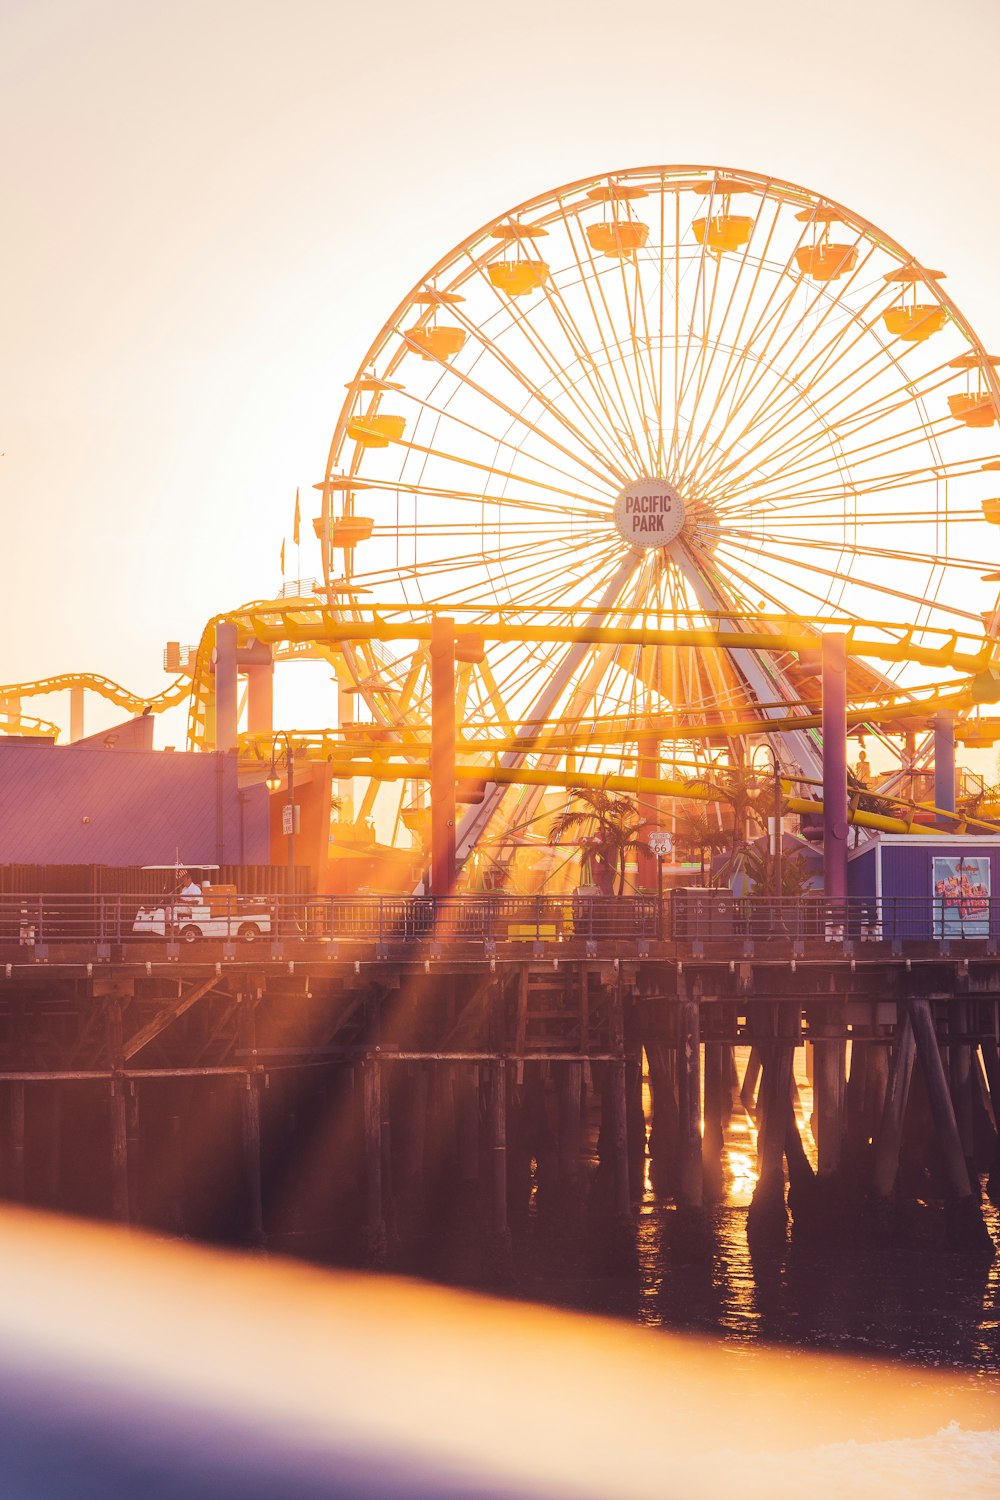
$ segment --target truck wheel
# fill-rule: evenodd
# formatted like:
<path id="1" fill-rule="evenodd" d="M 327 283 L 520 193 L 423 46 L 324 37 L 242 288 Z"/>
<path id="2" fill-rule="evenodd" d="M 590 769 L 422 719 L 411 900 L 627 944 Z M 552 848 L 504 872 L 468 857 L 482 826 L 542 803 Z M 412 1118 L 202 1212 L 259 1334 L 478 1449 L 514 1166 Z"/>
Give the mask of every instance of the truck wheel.
<path id="1" fill-rule="evenodd" d="M 195 925 L 189 924 L 180 929 L 179 936 L 181 940 L 189 944 L 195 943 L 202 935 L 200 928 Z"/>
<path id="2" fill-rule="evenodd" d="M 238 938 L 247 943 L 251 943 L 257 941 L 260 936 L 260 928 L 254 922 L 248 922 L 241 924 L 238 930 Z"/>

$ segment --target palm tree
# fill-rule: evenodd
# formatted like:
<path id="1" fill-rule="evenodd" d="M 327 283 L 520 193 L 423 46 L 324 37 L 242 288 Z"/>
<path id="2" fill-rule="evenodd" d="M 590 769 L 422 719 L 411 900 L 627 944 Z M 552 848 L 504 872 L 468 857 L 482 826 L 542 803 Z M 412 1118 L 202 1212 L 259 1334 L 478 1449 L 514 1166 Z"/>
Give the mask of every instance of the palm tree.
<path id="1" fill-rule="evenodd" d="M 557 843 L 572 832 L 577 834 L 576 841 L 581 848 L 593 851 L 612 870 L 617 872 L 618 886 L 615 894 L 621 896 L 624 891 L 627 851 L 636 846 L 645 822 L 632 799 L 613 795 L 600 788 L 588 787 L 569 788 L 571 801 L 553 819 L 552 836 Z"/>
<path id="2" fill-rule="evenodd" d="M 716 818 L 703 808 L 688 810 L 679 818 L 674 839 L 675 846 L 679 852 L 686 852 L 692 860 L 700 860 L 702 883 L 706 882 L 706 854 L 710 857 L 726 848 L 729 842 L 729 835 Z"/>
<path id="3" fill-rule="evenodd" d="M 753 819 L 762 829 L 766 828 L 766 814 L 761 811 L 761 799 L 766 793 L 766 784 L 752 767 L 733 765 L 722 767 L 713 767 L 711 775 L 697 778 L 688 784 L 708 787 L 719 801 L 726 803 L 731 810 L 732 820 L 728 854 L 724 868 L 727 879 L 746 870 L 746 851 L 748 844 L 749 824 Z"/>

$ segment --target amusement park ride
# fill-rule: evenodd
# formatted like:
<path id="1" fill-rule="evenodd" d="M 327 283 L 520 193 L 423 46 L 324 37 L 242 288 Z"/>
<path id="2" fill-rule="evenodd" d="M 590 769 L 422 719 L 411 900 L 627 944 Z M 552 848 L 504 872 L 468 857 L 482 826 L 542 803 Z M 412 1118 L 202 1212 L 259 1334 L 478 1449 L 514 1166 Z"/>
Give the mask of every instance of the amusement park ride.
<path id="1" fill-rule="evenodd" d="M 324 764 L 341 799 L 340 820 L 366 826 L 381 790 L 394 800 L 398 841 L 417 835 L 435 856 L 437 889 L 478 850 L 503 871 L 549 792 L 592 786 L 634 796 L 649 827 L 668 826 L 682 800 L 717 798 L 718 769 L 748 766 L 756 743 L 772 745 L 788 813 L 818 812 L 824 775 L 821 676 L 839 656 L 849 732 L 873 737 L 897 769 L 877 788 L 889 811 L 851 810 L 856 824 L 918 833 L 928 820 L 989 818 L 990 802 L 964 810 L 939 775 L 935 811 L 916 808 L 912 781 L 950 741 L 990 746 L 1000 731 L 979 709 L 1000 697 L 1000 575 L 991 559 L 1000 513 L 1000 357 L 991 356 L 931 270 L 885 232 L 828 198 L 768 176 L 706 167 L 651 167 L 580 180 L 521 204 L 456 245 L 400 302 L 372 342 L 336 422 L 314 526 L 322 554 L 322 581 L 215 616 L 194 648 L 167 647 L 171 686 L 148 700 L 95 675 L 72 675 L 0 688 L 14 733 L 53 733 L 53 726 L 19 715 L 22 702 L 68 689 L 77 738 L 86 692 L 135 713 L 189 703 L 188 749 L 238 749 L 248 773 L 262 779 L 272 750 L 273 664 L 305 656 L 328 662 L 338 686 L 338 724 L 287 735 L 298 765 Z M 236 694 L 237 673 L 246 677 L 245 714 Z"/>

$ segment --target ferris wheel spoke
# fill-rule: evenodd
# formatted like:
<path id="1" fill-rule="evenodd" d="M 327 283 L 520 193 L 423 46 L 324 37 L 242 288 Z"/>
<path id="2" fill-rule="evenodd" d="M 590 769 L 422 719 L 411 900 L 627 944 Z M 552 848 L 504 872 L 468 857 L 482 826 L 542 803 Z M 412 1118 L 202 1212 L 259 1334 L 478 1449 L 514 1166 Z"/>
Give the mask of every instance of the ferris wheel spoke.
<path id="1" fill-rule="evenodd" d="M 874 247 L 869 247 L 862 261 L 836 295 L 824 294 L 822 287 L 818 288 L 805 311 L 786 322 L 776 322 L 762 350 L 754 351 L 757 356 L 750 378 L 740 392 L 739 407 L 746 411 L 752 411 L 751 400 L 764 387 L 771 368 L 780 368 L 784 371 L 786 384 L 797 383 L 800 378 L 795 375 L 795 342 L 804 327 L 809 326 L 811 339 L 815 340 L 829 319 L 849 309 L 847 293 L 855 285 L 874 254 Z M 790 347 L 793 351 L 790 366 L 778 365 Z M 771 339 L 778 334 L 784 334 L 776 347 L 771 349 Z M 830 342 L 835 344 L 841 336 L 841 331 L 834 331 Z M 797 290 L 802 284 L 801 278 L 796 276 L 793 283 Z M 824 346 L 818 345 L 812 357 L 817 357 Z"/>
<path id="2" fill-rule="evenodd" d="M 629 343 L 635 364 L 636 383 L 633 385 L 627 357 L 621 359 L 622 372 L 629 390 L 634 416 L 629 422 L 638 465 L 643 468 L 646 458 L 655 468 L 656 456 L 644 416 L 646 405 L 642 395 L 642 377 L 639 350 L 640 345 L 630 305 L 625 257 L 618 257 L 618 263 L 629 328 Z M 591 275 L 588 279 L 576 248 L 574 236 L 570 231 L 569 238 L 585 289 L 594 322 L 619 394 L 623 415 L 629 408 L 614 371 L 612 348 L 622 356 L 621 340 L 614 337 L 614 319 L 606 296 L 602 275 L 595 261 L 592 248 L 586 237 L 582 236 Z M 607 337 L 590 288 L 590 280 L 596 286 L 610 332 Z M 650 370 L 650 400 L 656 406 L 655 378 Z M 645 438 L 647 451 L 643 455 L 637 436 L 640 432 Z M 637 264 L 635 272 L 637 286 L 640 275 Z"/>
<path id="3" fill-rule="evenodd" d="M 698 459 L 724 396 L 730 371 L 738 349 L 745 324 L 751 313 L 778 221 L 779 211 L 776 204 L 764 243 L 757 256 L 751 283 L 743 300 L 737 327 L 731 339 L 728 353 L 711 407 L 702 422 L 700 438 L 694 438 L 697 411 L 714 369 L 717 357 L 726 337 L 726 323 L 733 309 L 738 306 L 737 295 L 740 281 L 749 262 L 749 246 L 760 224 L 765 200 L 761 199 L 757 208 L 751 236 L 738 267 L 731 297 L 726 308 L 695 398 L 688 438 L 679 464 L 685 472 L 696 478 Z"/>
<path id="4" fill-rule="evenodd" d="M 441 499 L 462 504 L 473 504 L 479 507 L 509 508 L 566 519 L 567 511 L 564 502 L 547 504 L 536 499 L 528 500 L 523 497 L 455 489 L 423 483 L 398 480 L 380 480 L 366 476 L 363 481 L 359 480 L 358 490 L 374 490 L 389 494 L 403 493 L 416 498 Z M 608 513 L 604 510 L 586 510 L 576 507 L 571 514 L 585 520 L 606 521 Z M 583 505 L 592 504 L 584 495 L 571 496 Z"/>
<path id="5" fill-rule="evenodd" d="M 568 313 L 565 300 L 558 286 L 546 286 L 543 291 L 550 308 L 582 370 L 586 371 L 589 385 L 597 389 L 610 427 L 618 436 L 618 446 L 633 465 L 642 466 L 642 456 L 635 439 L 634 425 L 629 419 L 627 403 L 621 389 L 616 371 L 614 358 L 595 319 L 597 334 L 614 389 L 613 394 L 606 384 L 598 362 L 575 322 Z M 585 292 L 590 301 L 590 291 L 584 275 Z"/>
<path id="6" fill-rule="evenodd" d="M 533 454 L 526 456 L 523 447 L 452 414 L 445 409 L 436 407 L 428 402 L 413 398 L 423 411 L 432 413 L 439 418 L 435 429 L 440 432 L 441 422 L 453 423 L 464 431 L 484 438 L 502 449 L 509 449 L 512 453 L 523 458 L 527 456 L 531 463 L 558 475 L 560 479 L 574 483 L 579 483 L 579 476 L 546 461 Z"/>
<path id="7" fill-rule="evenodd" d="M 867 385 L 877 377 L 877 371 L 848 391 L 833 405 L 826 404 L 823 410 L 825 429 L 830 432 L 836 428 L 839 437 L 851 438 L 865 427 L 870 426 L 909 408 L 918 395 L 927 398 L 949 381 L 946 375 L 934 385 L 926 384 L 941 371 L 936 369 L 909 380 L 882 395 L 880 404 L 863 407 L 857 412 L 837 413 L 838 406 L 858 399 Z M 801 414 L 796 423 L 785 423 L 780 411 L 768 432 L 756 436 L 752 428 L 746 435 L 760 455 L 761 462 L 772 463 L 794 461 L 819 447 L 821 440 L 814 430 L 797 431 L 803 424 Z M 784 440 L 782 447 L 768 449 L 767 442 L 777 436 Z M 832 392 L 823 394 L 827 403 Z M 918 390 L 924 384 L 926 389 Z"/>
<path id="8" fill-rule="evenodd" d="M 614 321 L 607 303 L 600 271 L 597 267 L 589 241 L 582 232 L 579 217 L 575 216 L 577 235 L 573 233 L 573 225 L 562 204 L 560 208 L 569 244 L 577 269 L 598 340 L 604 353 L 607 370 L 614 384 L 617 400 L 615 408 L 624 424 L 633 451 L 634 461 L 641 469 L 644 459 L 635 434 L 640 431 L 645 432 L 645 424 L 642 420 L 643 403 L 632 387 L 626 360 L 622 361 L 625 379 L 629 386 L 636 420 L 630 419 L 628 405 L 617 376 L 612 347 L 621 355 L 621 342 L 614 335 Z M 612 337 L 606 337 L 591 288 L 591 282 L 596 287 L 607 317 Z M 574 323 L 581 346 L 592 360 L 593 355 L 582 332 Z M 589 277 L 577 247 L 577 236 L 581 239 L 587 259 Z M 555 292 L 569 317 L 570 313 L 566 299 L 557 287 Z M 623 289 L 627 300 L 627 288 L 624 284 L 624 260 L 619 260 L 623 273 Z M 637 350 L 633 339 L 633 350 L 638 358 Z"/>
<path id="9" fill-rule="evenodd" d="M 806 235 L 807 227 L 803 225 L 783 264 L 768 269 L 773 279 L 771 290 L 757 316 L 756 322 L 743 341 L 736 358 L 730 363 L 717 395 L 716 412 L 720 411 L 728 397 L 725 417 L 721 418 L 722 431 L 728 431 L 735 413 L 745 406 L 755 368 L 761 365 L 769 353 L 771 341 L 785 326 L 785 317 L 799 296 L 800 282 L 794 268 L 794 258 Z M 794 326 L 799 326 L 809 316 L 820 294 L 818 293 L 805 311 L 795 316 Z M 707 426 L 699 450 L 694 456 L 696 463 L 707 441 Z M 780 211 L 776 209 L 769 243 L 777 228 Z M 749 374 L 748 385 L 743 385 L 744 373 Z M 766 263 L 761 260 L 762 272 Z"/>
<path id="10" fill-rule="evenodd" d="M 798 547 L 807 550 L 842 553 L 846 550 L 855 557 L 868 557 L 882 561 L 895 561 L 916 563 L 926 567 L 931 560 L 926 553 L 915 552 L 880 546 L 868 545 L 853 540 L 849 542 L 785 534 L 780 539 L 783 546 Z M 983 560 L 968 559 L 949 554 L 949 566 L 981 573 L 984 566 Z M 756 544 L 757 539 L 751 532 L 741 532 L 734 528 L 726 528 L 725 535 L 727 539 L 734 539 L 736 545 L 743 543 L 750 552 Z"/>
<path id="11" fill-rule="evenodd" d="M 762 345 L 751 335 L 741 356 L 739 374 L 750 371 L 746 383 L 734 382 L 724 428 L 727 433 L 737 411 L 743 412 L 743 426 L 731 434 L 725 454 L 730 454 L 734 448 L 749 440 L 748 431 L 759 418 L 759 409 L 752 406 L 752 398 L 760 392 L 762 402 L 767 404 L 767 381 L 772 382 L 771 397 L 798 384 L 794 376 L 778 362 L 805 326 L 810 326 L 814 338 L 827 319 L 843 309 L 842 298 L 847 287 L 836 297 L 826 296 L 826 306 L 822 306 L 824 295 L 822 289 L 816 291 L 806 309 L 785 320 L 785 314 L 791 311 L 796 296 L 802 284 L 799 276 L 791 272 L 794 249 L 785 267 L 791 283 L 788 292 L 769 321 L 771 327 Z M 852 283 L 873 253 L 870 249 L 861 266 L 851 277 Z M 712 478 L 712 470 L 701 476 L 703 482 Z M 815 309 L 820 309 L 817 317 L 810 323 Z M 780 339 L 772 350 L 772 340 Z M 802 235 L 796 248 L 801 246 Z"/>
<path id="12" fill-rule="evenodd" d="M 885 434 L 871 442 L 839 450 L 835 464 L 828 459 L 782 471 L 782 482 L 793 478 L 810 485 L 829 476 L 835 477 L 846 469 L 850 464 L 869 465 L 909 452 L 918 447 L 926 447 L 928 437 L 935 438 L 945 429 L 948 419 L 944 418 L 932 424 L 921 424 L 907 430 Z"/>
<path id="13" fill-rule="evenodd" d="M 624 483 L 625 471 L 617 468 L 609 456 L 603 427 L 592 429 L 599 437 L 589 436 L 561 410 L 558 406 L 495 341 L 488 338 L 480 327 L 456 309 L 458 321 L 465 331 L 472 334 L 479 342 L 483 351 L 498 363 L 502 369 L 520 384 L 530 398 L 538 402 L 547 416 L 555 421 L 585 449 L 607 472 L 613 481 Z M 464 383 L 508 413 L 513 411 L 485 388 L 454 367 L 448 366 Z M 574 408 L 582 413 L 587 426 L 591 425 L 588 419 L 592 414 L 572 397 Z M 601 473 L 588 465 L 582 465 L 595 474 Z M 550 377 L 554 378 L 555 373 L 547 365 Z M 530 420 L 517 415 L 530 426 Z M 554 440 L 543 433 L 550 442 Z"/>
<path id="14" fill-rule="evenodd" d="M 557 321 L 580 368 L 581 374 L 596 404 L 596 409 L 581 398 L 579 391 L 579 382 L 571 379 L 564 365 L 556 356 L 533 323 L 529 323 L 525 313 L 513 317 L 512 326 L 517 329 L 534 355 L 545 367 L 552 378 L 575 405 L 587 412 L 589 425 L 597 432 L 602 432 L 613 450 L 620 451 L 627 464 L 631 462 L 631 456 L 614 419 L 614 404 L 600 379 L 584 342 L 575 347 L 557 315 Z M 546 300 L 552 305 L 547 283 Z M 503 308 L 503 302 L 497 293 L 497 299 Z"/>
<path id="15" fill-rule="evenodd" d="M 859 308 L 852 310 L 852 335 L 846 339 L 842 328 L 834 329 L 824 344 L 818 344 L 804 365 L 799 365 L 795 358 L 782 371 L 782 382 L 775 384 L 770 396 L 752 413 L 747 425 L 738 437 L 737 441 L 748 441 L 760 423 L 769 417 L 773 420 L 787 420 L 787 412 L 796 408 L 795 392 L 801 388 L 815 389 L 819 382 L 827 377 L 840 361 L 848 357 L 862 340 L 873 333 L 876 319 L 868 319 L 869 310 L 886 301 L 884 288 L 880 288 Z M 838 300 L 831 299 L 813 330 L 816 334 L 824 321 L 836 311 L 844 311 Z M 882 352 L 881 346 L 873 352 L 860 368 L 879 359 Z M 831 387 L 824 390 L 824 399 L 829 400 L 842 382 L 838 381 Z M 776 404 L 783 399 L 785 408 L 776 413 Z M 844 378 L 851 378 L 856 371 L 853 367 Z"/>
<path id="16" fill-rule="evenodd" d="M 694 326 L 697 313 L 699 295 L 703 282 L 709 250 L 706 236 L 696 260 L 695 284 L 683 353 L 675 385 L 674 419 L 671 440 L 670 462 L 673 473 L 678 471 L 681 442 L 679 425 L 681 412 L 679 394 L 687 385 L 689 360 L 692 356 L 692 346 L 694 342 Z M 681 281 L 680 258 L 679 254 L 675 263 L 675 297 L 679 308 L 681 304 Z"/>
<path id="17" fill-rule="evenodd" d="M 909 604 L 924 606 L 932 605 L 932 601 L 923 596 L 892 587 L 883 581 L 852 576 L 851 581 L 855 586 L 868 592 L 899 600 Z M 823 576 L 842 584 L 848 582 L 844 574 L 836 570 L 824 568 L 816 563 L 810 563 L 809 572 Z M 769 552 L 759 548 L 755 553 L 755 560 L 759 558 L 787 566 L 787 559 L 781 554 Z M 950 613 L 956 617 L 975 621 L 978 625 L 981 621 L 979 615 L 950 605 Z"/>

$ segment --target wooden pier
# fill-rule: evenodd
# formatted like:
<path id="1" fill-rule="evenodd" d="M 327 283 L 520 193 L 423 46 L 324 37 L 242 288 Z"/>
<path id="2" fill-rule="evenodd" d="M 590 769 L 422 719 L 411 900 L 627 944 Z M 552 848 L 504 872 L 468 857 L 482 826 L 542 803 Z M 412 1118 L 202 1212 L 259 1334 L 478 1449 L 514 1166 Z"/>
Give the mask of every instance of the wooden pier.
<path id="1" fill-rule="evenodd" d="M 0 945 L 0 1179 L 7 1198 L 253 1246 L 297 1236 L 305 1247 L 332 1227 L 344 1256 L 384 1265 L 407 1227 L 433 1216 L 444 1195 L 460 1191 L 479 1217 L 489 1274 L 511 1274 L 511 1223 L 526 1211 L 531 1192 L 607 1226 L 619 1268 L 634 1258 L 634 1208 L 645 1183 L 695 1221 L 723 1192 L 723 1130 L 735 1110 L 747 1109 L 757 1128 L 759 1177 L 747 1229 L 762 1244 L 794 1234 L 830 1234 L 847 1223 L 882 1237 L 900 1233 L 908 1198 L 940 1201 L 948 1244 L 981 1254 L 993 1252 L 980 1209 L 981 1177 L 1000 1196 L 996 1124 L 1000 1099 L 1000 960 L 993 940 L 904 941 L 867 923 L 863 942 L 851 913 L 783 925 L 752 910 L 740 930 L 719 935 L 652 903 L 608 900 L 589 913 L 564 902 L 565 921 L 508 905 L 485 922 L 483 900 L 456 898 L 436 913 L 427 901 L 408 910 L 406 921 L 360 921 L 358 902 L 282 913 L 268 942 L 136 940 L 125 930 L 87 932 L 23 924 Z M 794 1049 L 805 1045 L 814 1089 L 815 1170 L 803 1144 L 792 1103 Z M 736 1048 L 750 1049 L 740 1077 Z"/>

